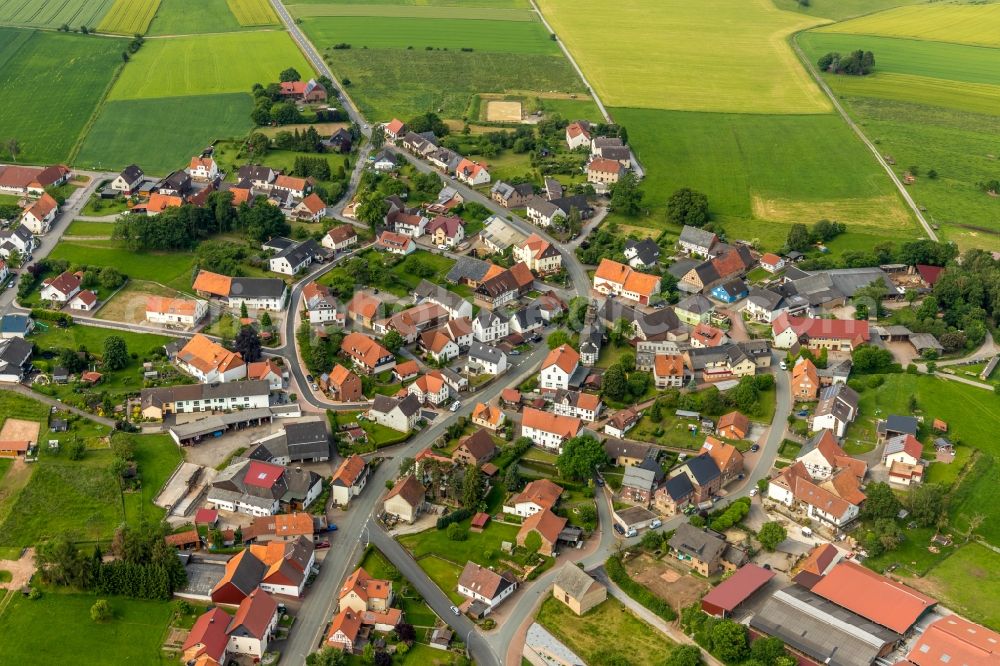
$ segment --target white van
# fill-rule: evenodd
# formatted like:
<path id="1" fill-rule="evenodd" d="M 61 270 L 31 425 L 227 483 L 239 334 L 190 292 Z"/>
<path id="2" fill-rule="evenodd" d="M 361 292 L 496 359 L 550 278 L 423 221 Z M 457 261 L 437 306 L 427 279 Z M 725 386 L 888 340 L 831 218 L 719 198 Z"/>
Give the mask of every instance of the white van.
<path id="1" fill-rule="evenodd" d="M 807 537 L 811 537 L 814 535 L 813 534 L 812 530 L 808 527 L 803 527 L 802 526 L 801 531 L 802 536 Z"/>

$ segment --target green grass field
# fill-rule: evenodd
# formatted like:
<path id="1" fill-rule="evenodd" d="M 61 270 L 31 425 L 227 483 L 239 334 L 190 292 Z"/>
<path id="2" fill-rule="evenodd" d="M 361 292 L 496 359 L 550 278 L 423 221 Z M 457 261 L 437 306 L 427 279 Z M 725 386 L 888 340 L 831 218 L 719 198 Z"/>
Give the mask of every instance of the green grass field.
<path id="1" fill-rule="evenodd" d="M 850 114 L 862 125 L 867 135 L 879 145 L 881 151 L 895 160 L 899 174 L 911 166 L 919 167 L 918 179 L 908 187 L 915 201 L 926 210 L 927 218 L 941 227 L 941 236 L 964 247 L 1000 248 L 1000 201 L 979 190 L 977 183 L 997 177 L 995 137 L 1000 128 L 1000 49 L 915 40 L 816 32 L 801 34 L 799 40 L 811 60 L 831 50 L 872 49 L 876 54 L 876 73 L 866 78 L 823 75 Z M 925 176 L 931 169 L 938 173 L 936 180 Z"/>
<path id="2" fill-rule="evenodd" d="M 938 594 L 943 603 L 951 609 L 972 620 L 993 627 L 1000 626 L 1000 578 L 995 574 L 1000 568 L 1000 555 L 977 543 L 971 543 L 958 549 L 929 572 L 920 588 L 933 594 Z"/>
<path id="3" fill-rule="evenodd" d="M 406 49 L 423 50 L 427 47 L 452 51 L 470 48 L 477 52 L 488 52 L 555 55 L 560 53 L 558 44 L 551 39 L 539 21 L 474 20 L 445 18 L 399 18 L 391 16 L 341 16 L 337 17 L 308 17 L 300 19 L 301 27 L 315 45 L 322 49 L 341 42 L 350 43 L 353 49 Z M 401 58 L 405 58 L 405 54 L 396 54 Z"/>
<path id="4" fill-rule="evenodd" d="M 582 119 L 600 123 L 603 119 L 598 106 L 590 96 L 578 99 L 563 99 L 543 98 L 539 99 L 541 109 L 545 112 L 551 114 L 558 114 L 567 119 Z"/>
<path id="5" fill-rule="evenodd" d="M 827 113 L 831 105 L 803 68 L 786 42 L 789 34 L 824 21 L 780 11 L 768 0 L 723 0 L 706 5 L 673 0 L 641 0 L 616 6 L 612 12 L 602 0 L 542 0 L 539 4 L 549 22 L 563 40 L 605 104 L 630 107 L 749 113 Z"/>
<path id="6" fill-rule="evenodd" d="M 75 220 L 69 225 L 64 233 L 64 237 L 81 236 L 89 237 L 100 236 L 110 238 L 112 232 L 114 227 L 113 223 L 101 222 L 92 222 L 79 220 Z"/>
<path id="7" fill-rule="evenodd" d="M 225 33 L 208 37 L 190 36 L 159 40 L 148 40 L 124 70 L 111 92 L 110 100 L 155 98 L 240 92 L 249 92 L 254 83 L 266 83 L 276 81 L 281 70 L 294 66 L 303 76 L 313 76 L 312 71 L 288 34 L 280 31 Z"/>
<path id="8" fill-rule="evenodd" d="M 160 4 L 160 0 L 116 0 L 114 5 L 110 9 L 97 27 L 98 31 L 125 35 L 144 34 L 148 28 Z"/>
<path id="9" fill-rule="evenodd" d="M 979 84 L 1000 85 L 1000 49 L 930 41 L 861 35 L 850 35 L 830 33 L 821 31 L 809 31 L 798 36 L 797 41 L 810 59 L 814 61 L 827 52 L 835 51 L 843 53 L 858 49 L 872 50 L 876 57 L 876 72 L 874 76 L 858 77 L 843 76 L 826 78 L 836 80 L 879 81 L 884 73 L 903 74 Z"/>
<path id="10" fill-rule="evenodd" d="M 167 0 L 161 3 L 151 24 L 146 36 L 181 35 L 236 31 L 242 28 L 225 0 Z"/>
<path id="11" fill-rule="evenodd" d="M 622 646 L 628 646 L 626 664 L 646 664 L 661 663 L 675 644 L 661 633 L 622 607 L 621 603 L 610 598 L 589 611 L 583 616 L 578 616 L 564 604 L 551 597 L 543 601 L 535 620 L 562 641 L 587 663 L 596 664 L 605 663 L 608 656 L 612 654 L 622 656 Z"/>
<path id="12" fill-rule="evenodd" d="M 37 32 L 0 28 L 0 137 L 17 139 L 20 143 L 19 161 L 43 163 L 66 161 L 121 63 L 120 52 L 125 44 L 120 40 L 50 32 Z"/>
<path id="13" fill-rule="evenodd" d="M 535 14 L 531 10 L 474 6 L 448 6 L 437 4 L 424 4 L 394 5 L 377 3 L 365 4 L 331 3 L 291 5 L 291 13 L 295 18 L 310 17 L 343 17 L 354 16 L 408 18 L 453 19 L 515 21 L 537 22 Z"/>
<path id="14" fill-rule="evenodd" d="M 95 28 L 114 0 L 66 0 L 62 1 L 40 0 L 0 0 L 0 24 L 19 26 L 57 29 L 65 24 L 76 30 L 81 26 L 86 26 L 91 29 Z"/>
<path id="15" fill-rule="evenodd" d="M 129 99 L 108 102 L 95 122 L 78 155 L 77 164 L 88 167 L 117 170 L 132 163 L 140 163 L 147 173 L 164 175 L 186 163 L 190 156 L 217 139 L 241 136 L 253 127 L 249 115 L 252 108 L 251 96 L 245 92 L 224 94 L 174 97 L 154 99 Z"/>
<path id="16" fill-rule="evenodd" d="M 98 597 L 87 594 L 76 594 L 48 591 L 38 600 L 32 601 L 17 594 L 0 616 L 0 621 L 10 635 L 0 645 L 0 662 L 13 664 L 42 663 L 62 663 L 78 661 L 84 654 L 86 663 L 96 666 L 117 666 L 128 663 L 143 664 L 163 664 L 176 663 L 164 656 L 160 649 L 172 612 L 168 602 L 109 598 L 115 619 L 105 623 L 93 623 L 88 612 Z M 55 640 L 50 628 L 55 626 L 64 628 Z"/>
<path id="17" fill-rule="evenodd" d="M 407 8 L 415 6 L 422 6 L 468 8 L 472 7 L 494 9 L 530 9 L 530 0 L 365 0 L 365 6 L 394 6 L 402 8 Z M 304 5 L 358 5 L 360 0 L 292 0 L 285 4 L 290 7 Z"/>
<path id="18" fill-rule="evenodd" d="M 85 241 L 71 242 L 65 241 L 58 244 L 49 257 L 56 259 L 64 259 L 73 264 L 106 265 L 113 266 L 133 279 L 156 281 L 184 292 L 191 293 L 191 286 L 193 279 L 194 256 L 189 253 L 152 253 L 134 252 L 127 250 L 117 241 Z"/>
<path id="19" fill-rule="evenodd" d="M 779 9 L 818 18 L 825 18 L 835 20 L 840 20 L 893 8 L 898 6 L 923 3 L 928 0 L 811 0 L 805 8 L 797 0 L 772 0 Z"/>
<path id="20" fill-rule="evenodd" d="M 925 5 L 905 6 L 825 27 L 824 31 L 838 33 L 878 35 L 892 37 L 902 37 L 934 41 L 1000 47 L 1000 4 L 990 3 L 934 3 Z"/>
<path id="21" fill-rule="evenodd" d="M 275 25 L 279 22 L 268 0 L 227 0 L 230 10 L 241 26 L 249 27 Z"/>
<path id="22" fill-rule="evenodd" d="M 810 223 L 825 217 L 847 223 L 850 232 L 912 236 L 918 233 L 889 182 L 840 119 L 832 115 L 776 115 L 716 114 L 612 108 L 612 115 L 629 129 L 630 141 L 647 171 L 644 205 L 652 209 L 652 217 L 628 223 L 638 226 L 666 226 L 662 211 L 669 195 L 678 188 L 688 186 L 707 193 L 712 213 L 725 225 L 731 237 L 747 239 L 758 238 L 770 249 L 778 248 L 787 234 L 787 225 L 796 222 Z"/>
<path id="23" fill-rule="evenodd" d="M 444 118 L 462 118 L 472 95 L 484 92 L 501 93 L 530 90 L 584 93 L 584 86 L 566 59 L 559 55 L 517 54 L 447 51 L 426 51 L 416 49 L 412 51 L 389 49 L 373 49 L 327 50 L 324 54 L 335 73 L 350 80 L 349 92 L 370 121 L 387 121 L 397 116 L 405 118 L 429 111 L 438 111 Z"/>

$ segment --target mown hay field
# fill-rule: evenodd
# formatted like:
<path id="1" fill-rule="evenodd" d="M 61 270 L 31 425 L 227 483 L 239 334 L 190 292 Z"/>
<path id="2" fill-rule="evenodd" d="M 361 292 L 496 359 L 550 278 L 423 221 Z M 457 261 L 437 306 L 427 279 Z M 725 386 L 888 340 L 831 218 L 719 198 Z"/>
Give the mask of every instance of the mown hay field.
<path id="1" fill-rule="evenodd" d="M 351 81 L 348 91 L 370 121 L 387 121 L 397 116 L 405 118 L 429 111 L 435 111 L 445 118 L 462 118 L 473 94 L 536 91 L 559 91 L 577 93 L 587 98 L 582 82 L 562 55 L 510 54 L 475 52 L 380 49 L 351 49 L 347 50 L 327 50 L 324 54 L 336 75 Z"/>
<path id="2" fill-rule="evenodd" d="M 226 94 L 111 101 L 106 103 L 81 148 L 76 162 L 82 167 L 116 170 L 133 163 L 141 164 L 147 173 L 164 175 L 184 164 L 188 159 L 216 139 L 241 136 L 253 127 L 249 117 L 253 103 L 247 92 Z"/>
<path id="3" fill-rule="evenodd" d="M 937 3 L 929 5 L 916 5 L 897 8 L 825 27 L 824 32 L 855 34 L 866 34 L 893 37 L 899 37 L 984 46 L 1000 46 L 1000 4 L 965 4 Z"/>
<path id="4" fill-rule="evenodd" d="M 140 99 L 239 92 L 249 92 L 254 83 L 267 83 L 277 81 L 279 72 L 293 66 L 305 77 L 313 76 L 312 69 L 287 33 L 282 31 L 231 32 L 208 37 L 188 36 L 165 39 L 148 40 L 124 70 L 110 94 L 110 100 Z"/>
<path id="5" fill-rule="evenodd" d="M 350 44 L 352 49 L 411 49 L 421 51 L 430 48 L 459 52 L 463 47 L 477 52 L 560 55 L 558 44 L 552 40 L 540 21 L 510 21 L 439 18 L 413 18 L 390 16 L 342 16 L 338 17 L 306 17 L 301 19 L 301 27 L 315 45 L 321 49 L 343 43 Z M 397 53 L 396 57 L 406 59 L 408 54 Z"/>
<path id="6" fill-rule="evenodd" d="M 474 7 L 492 9 L 531 9 L 530 0 L 364 0 L 364 6 L 386 6 L 409 7 L 418 6 L 467 8 Z M 286 5 L 290 7 L 304 5 L 360 5 L 360 0 L 290 0 Z"/>
<path id="7" fill-rule="evenodd" d="M 114 4 L 97 26 L 98 31 L 123 35 L 144 34 L 147 30 L 160 4 L 160 0 L 115 0 Z"/>
<path id="8" fill-rule="evenodd" d="M 125 43 L 120 40 L 61 33 L 0 28 L 0 137 L 17 139 L 20 145 L 19 161 L 43 163 L 61 162 L 68 159 L 73 148 L 122 62 L 120 55 Z"/>
<path id="9" fill-rule="evenodd" d="M 779 10 L 768 0 L 719 0 L 708 5 L 677 0 L 637 0 L 609 9 L 603 0 L 540 0 L 540 8 L 573 55 L 605 104 L 624 107 L 746 113 L 805 114 L 830 112 L 832 106 L 799 62 L 786 40 L 794 32 L 824 22 L 820 19 L 796 16 Z"/>
<path id="10" fill-rule="evenodd" d="M 275 25 L 279 22 L 268 0 L 227 0 L 230 9 L 241 26 L 258 26 Z"/>
<path id="11" fill-rule="evenodd" d="M 114 0 L 64 0 L 60 1 L 40 0 L 0 0 L 0 24 L 27 27 L 50 28 L 57 29 L 65 24 L 74 30 L 84 25 L 90 29 L 95 28 Z"/>
<path id="12" fill-rule="evenodd" d="M 406 5 L 376 4 L 317 3 L 313 4 L 291 5 L 291 12 L 295 17 L 376 16 L 403 18 L 422 18 L 521 21 L 529 22 L 538 20 L 535 13 L 526 9 L 503 8 L 476 6 L 421 5 L 415 4 Z"/>

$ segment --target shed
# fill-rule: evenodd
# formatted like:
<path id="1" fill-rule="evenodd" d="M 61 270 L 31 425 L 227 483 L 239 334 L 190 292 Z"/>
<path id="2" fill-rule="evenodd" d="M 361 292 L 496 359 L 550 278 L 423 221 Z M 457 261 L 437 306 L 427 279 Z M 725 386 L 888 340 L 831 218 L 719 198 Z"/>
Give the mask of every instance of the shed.
<path id="1" fill-rule="evenodd" d="M 719 617 L 725 617 L 733 612 L 738 606 L 749 598 L 776 575 L 772 570 L 763 568 L 754 564 L 746 564 L 738 570 L 730 577 L 711 590 L 702 600 L 702 610 L 711 615 Z"/>

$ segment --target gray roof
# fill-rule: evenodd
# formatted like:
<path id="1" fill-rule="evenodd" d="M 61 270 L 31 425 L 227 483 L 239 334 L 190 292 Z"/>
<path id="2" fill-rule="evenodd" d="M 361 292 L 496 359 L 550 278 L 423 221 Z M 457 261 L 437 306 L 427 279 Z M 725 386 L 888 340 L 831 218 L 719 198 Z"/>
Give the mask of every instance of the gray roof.
<path id="1" fill-rule="evenodd" d="M 645 265 L 653 265 L 658 261 L 660 254 L 660 247 L 650 238 L 645 238 L 641 240 L 627 239 L 624 246 L 626 250 L 634 249 L 636 253 L 636 257 Z"/>
<path id="2" fill-rule="evenodd" d="M 585 572 L 574 564 L 566 562 L 562 567 L 557 574 L 553 582 L 565 592 L 573 598 L 580 599 L 590 590 L 593 585 L 602 585 Z"/>
<path id="3" fill-rule="evenodd" d="M 572 209 L 575 208 L 581 213 L 581 216 L 586 217 L 593 211 L 587 200 L 586 196 L 582 195 L 572 195 L 574 196 L 562 197 L 551 200 L 550 203 L 556 206 L 565 213 L 569 215 Z"/>
<path id="4" fill-rule="evenodd" d="M 285 237 L 277 236 L 279 237 L 274 237 L 263 243 L 262 248 L 269 250 L 274 250 L 279 252 L 295 246 L 297 243 L 293 240 Z"/>
<path id="5" fill-rule="evenodd" d="M 944 349 L 937 339 L 932 334 L 926 333 L 914 333 L 909 336 L 909 341 L 917 351 L 922 351 L 928 349 L 933 349 L 940 352 Z"/>
<path id="6" fill-rule="evenodd" d="M 489 262 L 472 257 L 460 257 L 445 277 L 448 282 L 457 283 L 464 279 L 473 282 L 480 282 L 489 270 L 491 265 Z"/>
<path id="7" fill-rule="evenodd" d="M 124 168 L 119 175 L 128 183 L 134 183 L 140 179 L 145 175 L 139 166 L 133 164 Z"/>
<path id="8" fill-rule="evenodd" d="M 410 416 L 420 410 L 420 402 L 415 395 L 410 394 L 398 402 L 398 406 L 405 416 Z"/>
<path id="9" fill-rule="evenodd" d="M 522 308 L 512 315 L 513 319 L 516 319 L 518 326 L 523 330 L 540 325 L 544 322 L 539 308 L 533 304 Z"/>
<path id="10" fill-rule="evenodd" d="M 694 268 L 701 263 L 694 259 L 686 258 L 681 258 L 669 265 L 666 270 L 669 274 L 678 279 L 680 279 Z"/>
<path id="11" fill-rule="evenodd" d="M 710 249 L 713 244 L 717 240 L 716 235 L 712 232 L 685 224 L 679 237 L 679 241 L 700 247 Z"/>
<path id="12" fill-rule="evenodd" d="M 719 535 L 706 529 L 699 529 L 688 523 L 682 523 L 676 530 L 675 535 L 669 540 L 669 545 L 672 549 L 702 562 L 710 562 L 721 557 L 728 543 Z"/>
<path id="13" fill-rule="evenodd" d="M 849 421 L 857 411 L 859 399 L 858 394 L 845 384 L 837 384 L 826 388 L 821 392 L 819 401 L 814 412 L 814 416 L 821 416 L 832 414 L 839 420 L 843 422 Z"/>
<path id="14" fill-rule="evenodd" d="M 687 468 L 698 485 L 703 486 L 707 485 L 721 474 L 717 463 L 706 453 L 686 459 L 682 466 Z"/>
<path id="15" fill-rule="evenodd" d="M 483 328 L 490 328 L 492 323 L 498 320 L 501 322 L 508 322 L 509 318 L 503 312 L 496 310 L 491 311 L 486 309 L 481 309 L 475 318 Z"/>
<path id="16" fill-rule="evenodd" d="M 715 309 L 714 304 L 707 298 L 699 293 L 690 295 L 676 304 L 675 309 L 680 310 L 694 314 L 700 315 L 711 312 Z"/>
<path id="17" fill-rule="evenodd" d="M 608 438 L 604 443 L 604 448 L 606 455 L 610 458 L 626 457 L 644 459 L 650 455 L 654 450 L 651 445 L 626 441 L 614 438 Z"/>
<path id="18" fill-rule="evenodd" d="M 761 308 L 771 311 L 777 309 L 782 300 L 782 295 L 773 291 L 756 287 L 752 287 L 749 292 L 748 297 L 748 301 Z"/>
<path id="19" fill-rule="evenodd" d="M 274 258 L 286 258 L 292 267 L 298 266 L 310 258 L 322 252 L 319 245 L 313 238 L 308 240 L 288 246 L 279 252 Z"/>
<path id="20" fill-rule="evenodd" d="M 8 314 L 0 318 L 0 331 L 7 333 L 27 333 L 31 320 L 28 316 L 17 314 Z"/>
<path id="21" fill-rule="evenodd" d="M 231 279 L 230 298 L 263 298 L 278 299 L 284 294 L 286 287 L 284 281 L 274 278 L 257 278 L 235 277 Z"/>
<path id="22" fill-rule="evenodd" d="M 469 350 L 469 355 L 470 359 L 481 360 L 496 364 L 500 362 L 505 356 L 502 351 L 495 347 L 478 342 L 473 342 Z"/>
<path id="23" fill-rule="evenodd" d="M 499 216 L 494 215 L 486 220 L 482 234 L 483 238 L 496 247 L 505 248 L 522 242 L 527 238 L 524 234 L 514 228 Z"/>
<path id="24" fill-rule="evenodd" d="M 622 482 L 622 487 L 636 488 L 648 491 L 655 489 L 664 478 L 664 474 L 658 463 L 647 459 L 638 465 L 628 465 L 625 469 Z M 648 461 L 651 464 L 644 464 Z"/>
<path id="25" fill-rule="evenodd" d="M 537 211 L 542 217 L 550 218 L 557 213 L 562 212 L 561 208 L 554 203 L 546 200 L 539 197 L 535 197 L 527 203 L 527 208 Z"/>
<path id="26" fill-rule="evenodd" d="M 140 394 L 140 402 L 143 407 L 152 406 L 158 406 L 179 401 L 225 399 L 229 398 L 266 396 L 271 392 L 267 380 L 249 380 L 247 381 L 218 383 L 208 384 L 193 384 L 143 389 Z"/>
<path id="27" fill-rule="evenodd" d="M 453 292 L 444 289 L 423 279 L 418 285 L 414 292 L 417 302 L 421 302 L 425 300 L 429 300 L 442 306 L 450 311 L 458 311 L 463 305 L 469 303 L 465 299 Z"/>
<path id="28" fill-rule="evenodd" d="M 31 357 L 33 348 L 32 344 L 21 338 L 16 337 L 4 340 L 0 340 L 0 371 L 7 369 L 7 367 L 16 367 L 20 368 L 27 364 Z"/>
<path id="29" fill-rule="evenodd" d="M 398 399 L 393 397 L 381 395 L 375 395 L 371 409 L 377 412 L 387 414 L 391 412 L 398 406 L 405 416 L 409 416 L 418 411 L 420 407 L 420 401 L 412 393 L 402 399 Z"/>
<path id="30" fill-rule="evenodd" d="M 280 499 L 285 502 L 300 501 L 304 499 L 308 494 L 309 490 L 322 481 L 322 477 L 317 473 L 297 467 L 289 467 L 285 469 L 284 479 L 287 485 L 287 489 Z"/>
<path id="31" fill-rule="evenodd" d="M 901 636 L 865 619 L 799 586 L 793 586 L 776 592 L 750 620 L 750 626 L 765 634 L 779 638 L 792 648 L 830 666 L 870 666 L 886 645 L 894 644 Z"/>
<path id="32" fill-rule="evenodd" d="M 878 433 L 891 432 L 910 434 L 916 436 L 919 424 L 917 419 L 911 416 L 895 415 L 889 415 L 886 420 L 878 423 L 877 428 Z"/>
<path id="33" fill-rule="evenodd" d="M 650 313 L 644 313 L 615 299 L 606 299 L 601 306 L 599 312 L 600 317 L 609 327 L 614 325 L 618 320 L 623 319 L 636 325 L 647 339 L 663 337 L 670 331 L 680 327 L 680 322 L 673 308 L 663 308 Z"/>
<path id="34" fill-rule="evenodd" d="M 293 461 L 298 460 L 311 459 L 317 457 L 330 457 L 330 451 L 329 438 L 324 421 L 317 419 L 296 423 L 286 424 L 284 428 L 285 438 L 290 457 Z"/>
<path id="35" fill-rule="evenodd" d="M 250 553 L 246 553 L 241 559 L 234 571 L 230 579 L 231 584 L 248 596 L 260 583 L 263 578 L 267 568 L 265 564 L 259 559 Z"/>
<path id="36" fill-rule="evenodd" d="M 680 473 L 667 479 L 665 486 L 666 491 L 674 501 L 681 501 L 689 498 L 694 492 L 694 487 L 689 478 L 686 474 Z"/>

